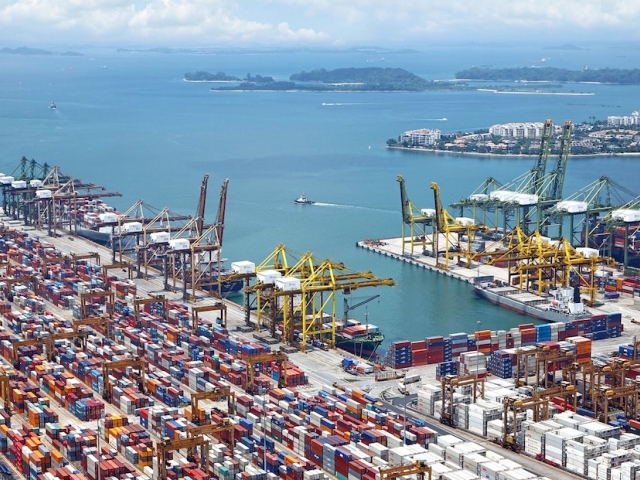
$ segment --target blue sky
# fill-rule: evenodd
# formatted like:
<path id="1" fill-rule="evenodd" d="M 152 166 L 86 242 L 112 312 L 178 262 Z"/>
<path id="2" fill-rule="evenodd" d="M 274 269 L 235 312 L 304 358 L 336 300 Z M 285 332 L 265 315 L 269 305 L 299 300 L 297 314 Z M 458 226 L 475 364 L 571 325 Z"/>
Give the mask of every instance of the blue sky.
<path id="1" fill-rule="evenodd" d="M 582 0 L 495 0 L 481 2 L 477 0 L 205 0 L 0 0 L 0 46 L 101 45 L 223 46 L 340 47 L 357 45 L 402 46 L 418 47 L 426 42 L 499 42 L 512 43 L 535 42 L 541 46 L 558 42 L 582 44 L 605 40 L 620 42 L 640 40 L 640 1 Z"/>

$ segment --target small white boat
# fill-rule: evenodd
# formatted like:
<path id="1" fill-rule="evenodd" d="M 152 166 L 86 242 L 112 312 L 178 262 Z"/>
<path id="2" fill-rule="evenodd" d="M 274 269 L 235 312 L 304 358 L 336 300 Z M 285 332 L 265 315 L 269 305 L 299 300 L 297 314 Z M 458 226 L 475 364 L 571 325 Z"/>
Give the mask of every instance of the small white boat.
<path id="1" fill-rule="evenodd" d="M 313 204 L 316 202 L 306 198 L 306 197 L 303 193 L 302 195 L 294 200 L 294 203 L 299 204 Z"/>
<path id="2" fill-rule="evenodd" d="M 57 109 L 57 107 L 55 103 L 53 102 L 52 102 L 49 107 L 51 109 Z"/>

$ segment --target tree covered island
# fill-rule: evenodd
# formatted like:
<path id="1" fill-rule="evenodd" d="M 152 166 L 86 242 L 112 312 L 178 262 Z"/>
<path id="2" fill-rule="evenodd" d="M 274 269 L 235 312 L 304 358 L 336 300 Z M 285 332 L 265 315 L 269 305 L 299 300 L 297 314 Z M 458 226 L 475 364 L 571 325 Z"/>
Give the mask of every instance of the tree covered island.
<path id="1" fill-rule="evenodd" d="M 474 67 L 460 71 L 455 74 L 456 79 L 483 81 L 540 81 L 563 82 L 575 82 L 608 83 L 630 85 L 640 84 L 640 69 L 621 69 L 609 68 L 599 69 L 569 70 L 561 68 L 546 67 L 538 68 L 527 67 L 519 68 L 506 68 L 502 69 Z"/>
<path id="2" fill-rule="evenodd" d="M 246 90 L 277 91 L 294 90 L 319 92 L 334 91 L 417 91 L 463 89 L 466 85 L 461 82 L 441 82 L 429 81 L 403 69 L 393 68 L 369 67 L 365 68 L 344 68 L 332 70 L 319 69 L 308 72 L 302 72 L 291 75 L 288 80 L 275 81 L 272 77 L 248 76 L 237 86 L 225 86 L 213 88 L 211 90 Z"/>

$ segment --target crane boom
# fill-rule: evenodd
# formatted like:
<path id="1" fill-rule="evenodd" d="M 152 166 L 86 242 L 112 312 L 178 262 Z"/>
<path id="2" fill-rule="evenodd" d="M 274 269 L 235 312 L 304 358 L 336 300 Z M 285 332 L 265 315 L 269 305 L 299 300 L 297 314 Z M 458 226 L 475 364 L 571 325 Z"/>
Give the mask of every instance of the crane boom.
<path id="1" fill-rule="evenodd" d="M 196 222 L 197 234 L 199 235 L 203 232 L 204 219 L 206 204 L 206 200 L 207 190 L 209 175 L 205 174 L 202 182 L 201 187 L 198 205 L 196 215 Z"/>
<path id="2" fill-rule="evenodd" d="M 351 306 L 348 305 L 348 302 L 346 298 L 342 299 L 344 300 L 344 314 L 343 318 L 344 322 L 347 322 L 348 318 L 348 312 L 357 308 L 374 300 L 381 296 L 378 294 L 373 296 L 372 296 L 356 304 Z"/>

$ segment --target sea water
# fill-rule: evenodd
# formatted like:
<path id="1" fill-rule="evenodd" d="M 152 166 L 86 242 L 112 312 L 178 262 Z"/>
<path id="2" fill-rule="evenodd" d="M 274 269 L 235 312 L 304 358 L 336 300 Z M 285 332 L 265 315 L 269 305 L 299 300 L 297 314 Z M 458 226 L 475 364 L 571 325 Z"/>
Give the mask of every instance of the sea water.
<path id="1" fill-rule="evenodd" d="M 385 141 L 413 128 L 439 128 L 445 133 L 486 128 L 495 123 L 552 119 L 558 125 L 571 118 L 575 123 L 613 115 L 628 115 L 639 106 L 630 100 L 640 98 L 640 86 L 564 85 L 562 91 L 593 92 L 593 96 L 536 95 L 503 95 L 477 91 L 408 93 L 210 92 L 212 84 L 183 82 L 184 73 L 197 70 L 220 71 L 242 77 L 249 73 L 287 79 L 290 74 L 315 68 L 360 67 L 401 67 L 431 79 L 451 79 L 457 70 L 475 65 L 492 64 L 501 67 L 545 64 L 564 68 L 637 67 L 638 50 L 612 56 L 605 47 L 573 52 L 513 48 L 437 47 L 422 48 L 422 53 L 377 55 L 365 52 L 325 53 L 182 54 L 118 53 L 104 50 L 88 51 L 81 57 L 0 55 L 0 170 L 9 175 L 22 156 L 62 168 L 62 172 L 97 183 L 124 196 L 104 200 L 122 210 L 141 199 L 159 208 L 167 206 L 180 213 L 194 214 L 203 175 L 210 174 L 206 221 L 214 220 L 222 180 L 230 178 L 222 255 L 230 261 L 249 260 L 259 263 L 280 243 L 299 254 L 310 251 L 318 258 L 343 262 L 352 271 L 371 271 L 380 278 L 392 277 L 399 285 L 358 290 L 347 296 L 352 305 L 378 293 L 380 297 L 349 314 L 363 320 L 366 307 L 370 322 L 382 327 L 388 342 L 478 329 L 505 329 L 530 320 L 474 297 L 468 284 L 354 247 L 359 239 L 399 237 L 401 229 L 400 198 L 396 175 L 404 175 L 409 198 L 420 208 L 433 208 L 432 180 L 439 184 L 445 205 L 472 193 L 489 175 L 505 183 L 533 167 L 534 158 L 479 157 L 386 150 Z M 632 191 L 638 185 L 640 157 L 599 157 L 569 161 L 565 197 L 605 174 Z M 303 193 L 317 204 L 296 206 L 292 200 Z M 47 108 L 52 101 L 58 109 Z"/>

